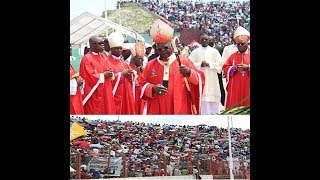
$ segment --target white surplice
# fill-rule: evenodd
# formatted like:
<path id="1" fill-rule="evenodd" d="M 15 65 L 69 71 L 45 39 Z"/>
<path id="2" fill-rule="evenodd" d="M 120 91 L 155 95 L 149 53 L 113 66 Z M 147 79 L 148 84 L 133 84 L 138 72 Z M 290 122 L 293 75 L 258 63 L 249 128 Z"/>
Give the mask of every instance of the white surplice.
<path id="1" fill-rule="evenodd" d="M 221 73 L 222 69 L 223 61 L 221 56 L 218 50 L 212 47 L 208 46 L 206 47 L 200 47 L 193 50 L 188 58 L 193 61 L 194 65 L 205 74 L 205 84 L 204 88 L 201 102 L 202 110 L 202 114 L 215 114 L 218 112 L 220 103 L 221 95 L 218 76 L 217 77 L 217 73 Z M 209 67 L 201 67 L 202 60 L 208 63 L 209 63 Z"/>

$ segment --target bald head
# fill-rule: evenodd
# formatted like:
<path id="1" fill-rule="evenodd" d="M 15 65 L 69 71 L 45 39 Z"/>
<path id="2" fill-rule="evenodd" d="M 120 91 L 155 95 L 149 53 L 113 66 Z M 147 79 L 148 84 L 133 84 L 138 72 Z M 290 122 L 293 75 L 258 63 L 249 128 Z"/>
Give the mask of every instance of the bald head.
<path id="1" fill-rule="evenodd" d="M 102 38 L 98 36 L 91 36 L 89 39 L 89 43 L 90 45 L 94 42 L 100 41 Z"/>
<path id="2" fill-rule="evenodd" d="M 209 36 L 206 34 L 202 34 L 200 37 L 200 43 L 203 47 L 207 47 L 209 43 Z"/>
<path id="3" fill-rule="evenodd" d="M 92 36 L 89 38 L 90 50 L 96 53 L 103 52 L 104 48 L 104 39 L 102 37 L 96 36 Z"/>

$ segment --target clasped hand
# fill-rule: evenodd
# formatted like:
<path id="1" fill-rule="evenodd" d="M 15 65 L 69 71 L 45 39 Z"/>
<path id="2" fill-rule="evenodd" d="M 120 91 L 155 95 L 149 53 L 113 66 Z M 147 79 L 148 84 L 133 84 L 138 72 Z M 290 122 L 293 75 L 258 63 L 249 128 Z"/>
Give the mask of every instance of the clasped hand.
<path id="1" fill-rule="evenodd" d="M 104 77 L 107 78 L 111 78 L 113 75 L 113 71 L 111 70 L 106 70 L 104 73 Z"/>
<path id="2" fill-rule="evenodd" d="M 131 77 L 131 75 L 133 72 L 133 70 L 131 69 L 127 69 L 123 71 L 122 74 L 123 76 L 127 77 Z"/>
<path id="3" fill-rule="evenodd" d="M 165 87 L 161 84 L 156 84 L 158 85 L 154 85 L 152 88 L 152 92 L 158 95 L 162 95 L 163 96 L 167 94 L 167 92 L 168 92 L 166 87 Z"/>
<path id="4" fill-rule="evenodd" d="M 202 61 L 201 66 L 202 67 L 209 67 L 210 66 L 209 63 L 208 63 L 204 61 Z"/>
<path id="5" fill-rule="evenodd" d="M 245 64 L 237 64 L 236 66 L 236 70 L 243 71 L 245 71 L 249 69 L 249 65 Z"/>

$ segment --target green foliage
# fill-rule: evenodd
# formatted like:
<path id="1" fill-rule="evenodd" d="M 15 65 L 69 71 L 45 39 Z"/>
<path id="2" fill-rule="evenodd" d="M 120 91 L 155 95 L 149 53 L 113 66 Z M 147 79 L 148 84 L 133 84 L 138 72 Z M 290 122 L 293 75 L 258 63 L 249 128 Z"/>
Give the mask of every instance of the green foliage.
<path id="1" fill-rule="evenodd" d="M 245 98 L 244 98 L 234 105 L 228 109 L 227 109 L 219 114 L 222 115 L 249 115 L 250 113 L 250 105 L 248 106 L 243 106 L 237 107 L 238 105 L 247 100 L 251 97 L 249 96 Z"/>
<path id="2" fill-rule="evenodd" d="M 242 107 L 230 108 L 220 113 L 220 115 L 249 115 L 250 113 L 250 106 L 240 106 Z"/>
<path id="3" fill-rule="evenodd" d="M 142 6 L 136 3 L 125 3 L 120 9 L 112 10 L 108 10 L 107 13 L 107 19 L 115 23 L 120 24 L 123 26 L 135 31 L 138 33 L 147 33 L 150 26 L 156 19 L 152 12 L 146 10 L 142 8 Z M 104 11 L 103 10 L 101 17 L 105 17 Z"/>

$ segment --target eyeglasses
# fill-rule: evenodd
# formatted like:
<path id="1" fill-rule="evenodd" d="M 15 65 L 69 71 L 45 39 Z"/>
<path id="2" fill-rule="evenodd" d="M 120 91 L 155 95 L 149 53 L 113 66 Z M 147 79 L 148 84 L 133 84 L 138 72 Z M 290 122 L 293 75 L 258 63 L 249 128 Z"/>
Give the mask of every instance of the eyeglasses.
<path id="1" fill-rule="evenodd" d="M 248 43 L 237 43 L 234 45 L 239 46 L 243 46 L 247 44 Z"/>
<path id="2" fill-rule="evenodd" d="M 114 47 L 110 49 L 113 49 L 117 51 L 123 51 L 124 50 L 121 46 L 119 47 Z"/>
<path id="3" fill-rule="evenodd" d="M 167 46 L 164 46 L 162 47 L 157 47 L 157 49 L 158 51 L 167 50 L 171 47 Z"/>

